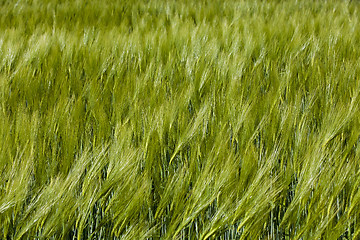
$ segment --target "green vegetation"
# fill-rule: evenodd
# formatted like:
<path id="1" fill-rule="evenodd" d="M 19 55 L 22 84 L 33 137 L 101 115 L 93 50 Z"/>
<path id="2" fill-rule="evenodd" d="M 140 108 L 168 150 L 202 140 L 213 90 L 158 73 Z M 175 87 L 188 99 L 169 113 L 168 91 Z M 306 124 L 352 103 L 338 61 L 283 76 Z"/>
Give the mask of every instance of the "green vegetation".
<path id="1" fill-rule="evenodd" d="M 360 235 L 360 26 L 360 4 L 356 1 L 233 1 L 159 0 L 109 1 L 92 0 L 80 1 L 30 0 L 8 1 L 0 1 L 0 239 L 359 239 Z"/>

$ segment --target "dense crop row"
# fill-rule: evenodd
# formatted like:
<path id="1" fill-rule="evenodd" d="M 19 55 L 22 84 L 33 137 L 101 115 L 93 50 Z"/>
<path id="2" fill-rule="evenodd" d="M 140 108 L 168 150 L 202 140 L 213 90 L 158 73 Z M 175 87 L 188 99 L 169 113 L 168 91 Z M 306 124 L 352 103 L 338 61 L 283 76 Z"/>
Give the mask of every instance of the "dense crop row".
<path id="1" fill-rule="evenodd" d="M 145 1 L 40 1 L 0 1 L 0 238 L 9 239 L 240 239 L 358 239 L 360 232 L 360 118 L 359 112 L 360 70 L 360 5 L 355 1 L 164 1 L 157 0 Z"/>

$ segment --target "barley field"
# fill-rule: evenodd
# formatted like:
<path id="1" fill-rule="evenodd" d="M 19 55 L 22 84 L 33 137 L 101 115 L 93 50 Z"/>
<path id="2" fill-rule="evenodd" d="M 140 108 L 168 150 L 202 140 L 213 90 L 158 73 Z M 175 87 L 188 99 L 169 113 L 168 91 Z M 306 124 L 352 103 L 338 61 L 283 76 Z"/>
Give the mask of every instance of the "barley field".
<path id="1" fill-rule="evenodd" d="M 203 0 L 82 0 L 0 0 L 0 239 L 148 239 L 214 239 L 218 240 L 247 239 L 303 240 L 312 239 L 360 239 L 360 2 L 340 0 L 317 1 Z"/>

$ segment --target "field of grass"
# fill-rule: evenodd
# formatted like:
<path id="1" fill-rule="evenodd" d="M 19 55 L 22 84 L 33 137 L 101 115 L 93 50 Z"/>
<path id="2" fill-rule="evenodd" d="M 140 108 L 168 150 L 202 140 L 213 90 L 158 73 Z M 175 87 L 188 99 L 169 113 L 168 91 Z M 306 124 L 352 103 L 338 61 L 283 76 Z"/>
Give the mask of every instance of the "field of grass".
<path id="1" fill-rule="evenodd" d="M 0 5 L 0 239 L 279 239 L 360 239 L 360 3 L 356 1 L 305 1 L 160 0 L 76 0 L 72 1 L 40 0 L 1 0 Z"/>

